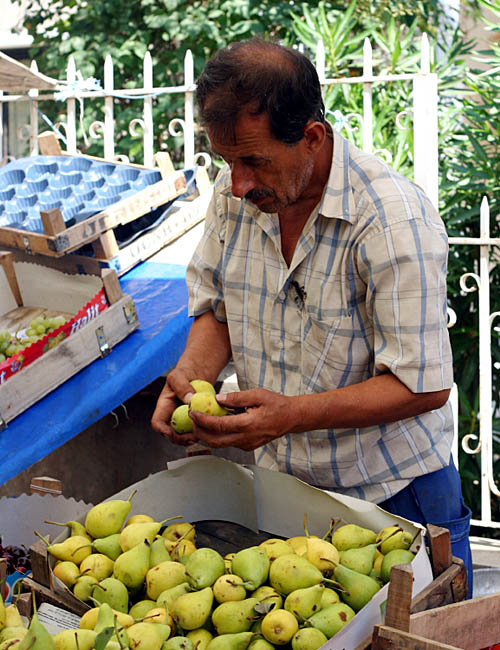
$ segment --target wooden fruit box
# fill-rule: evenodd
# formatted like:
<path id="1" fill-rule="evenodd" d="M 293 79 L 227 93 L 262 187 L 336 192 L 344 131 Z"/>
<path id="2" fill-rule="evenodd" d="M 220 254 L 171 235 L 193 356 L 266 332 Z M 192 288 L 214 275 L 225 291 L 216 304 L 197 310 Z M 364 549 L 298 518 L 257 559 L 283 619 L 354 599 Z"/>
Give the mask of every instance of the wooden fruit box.
<path id="1" fill-rule="evenodd" d="M 492 594 L 411 614 L 411 587 L 413 579 L 412 569 L 407 564 L 392 568 L 386 610 L 385 623 L 374 626 L 371 650 L 484 650 L 495 647 L 500 641 L 500 593 Z"/>
<path id="2" fill-rule="evenodd" d="M 120 225 L 129 223 L 184 194 L 187 188 L 185 176 L 182 171 L 175 171 L 171 165 L 164 163 L 159 170 L 81 155 L 70 157 L 64 154 L 58 149 L 55 155 L 35 157 L 11 163 L 1 171 L 0 179 L 0 244 L 6 247 L 57 258 L 97 240 L 105 233 Z M 16 227 L 7 223 L 22 223 L 24 227 Z M 109 245 L 105 238 L 104 246 Z M 31 227 L 31 223 L 40 225 Z"/>
<path id="3" fill-rule="evenodd" d="M 68 317 L 66 323 L 0 364 L 0 427 L 4 429 L 7 423 L 94 360 L 109 353 L 115 345 L 139 326 L 134 304 L 130 296 L 122 293 L 116 273 L 110 269 L 104 270 L 100 276 L 69 274 L 37 264 L 13 261 L 11 253 L 0 253 L 0 329 L 6 329 L 13 334 L 28 327 L 31 320 L 40 315 L 48 316 L 61 314 Z"/>

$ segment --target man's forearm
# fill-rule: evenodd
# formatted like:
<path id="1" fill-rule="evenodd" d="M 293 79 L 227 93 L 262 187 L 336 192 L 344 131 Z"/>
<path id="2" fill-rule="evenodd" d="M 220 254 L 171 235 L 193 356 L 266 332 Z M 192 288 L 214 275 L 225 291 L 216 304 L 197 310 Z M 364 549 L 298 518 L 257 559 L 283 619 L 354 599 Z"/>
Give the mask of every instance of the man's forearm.
<path id="1" fill-rule="evenodd" d="M 227 325 L 217 320 L 211 311 L 209 311 L 196 318 L 191 327 L 185 349 L 178 362 L 176 367 L 180 369 L 186 369 L 196 373 L 196 378 L 205 379 L 214 384 L 223 369 L 231 358 L 231 350 Z"/>
<path id="2" fill-rule="evenodd" d="M 440 407 L 448 400 L 449 389 L 427 393 L 413 393 L 390 372 L 353 385 L 322 393 L 303 395 L 293 398 L 291 407 L 293 414 L 291 419 L 295 424 L 290 432 L 300 432 L 318 429 L 332 428 L 354 428 L 378 425 L 401 420 L 421 414 Z"/>

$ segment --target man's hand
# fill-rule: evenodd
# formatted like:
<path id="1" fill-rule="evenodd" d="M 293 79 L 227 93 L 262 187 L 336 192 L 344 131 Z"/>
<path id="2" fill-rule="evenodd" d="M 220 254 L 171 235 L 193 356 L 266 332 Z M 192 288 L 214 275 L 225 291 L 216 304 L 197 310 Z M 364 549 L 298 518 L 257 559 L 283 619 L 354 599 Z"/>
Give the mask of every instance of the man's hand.
<path id="1" fill-rule="evenodd" d="M 190 411 L 190 416 L 194 425 L 194 435 L 211 447 L 216 448 L 234 447 L 247 451 L 252 451 L 292 430 L 293 430 L 293 399 L 264 389 L 254 389 L 235 393 L 230 393 L 217 396 L 217 401 L 231 412 L 231 409 L 247 409 L 242 413 L 223 416 L 209 416 L 197 411 Z"/>
<path id="2" fill-rule="evenodd" d="M 175 368 L 167 377 L 165 385 L 160 394 L 151 421 L 152 428 L 175 444 L 187 446 L 197 441 L 197 437 L 190 433 L 182 434 L 177 434 L 170 425 L 170 422 L 173 411 L 179 406 L 179 400 L 184 403 L 187 403 L 193 393 L 193 389 L 189 382 L 193 377 L 185 371 Z"/>

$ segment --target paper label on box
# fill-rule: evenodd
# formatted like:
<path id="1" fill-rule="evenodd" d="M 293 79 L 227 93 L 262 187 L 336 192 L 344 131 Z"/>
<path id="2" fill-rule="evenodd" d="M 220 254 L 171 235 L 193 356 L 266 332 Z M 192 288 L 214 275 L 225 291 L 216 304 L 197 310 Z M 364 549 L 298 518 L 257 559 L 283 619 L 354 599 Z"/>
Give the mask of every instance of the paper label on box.
<path id="1" fill-rule="evenodd" d="M 68 611 L 48 603 L 42 603 L 37 611 L 39 620 L 45 627 L 50 634 L 56 634 L 61 631 L 67 629 L 74 629 L 79 628 L 80 622 L 80 617 Z"/>

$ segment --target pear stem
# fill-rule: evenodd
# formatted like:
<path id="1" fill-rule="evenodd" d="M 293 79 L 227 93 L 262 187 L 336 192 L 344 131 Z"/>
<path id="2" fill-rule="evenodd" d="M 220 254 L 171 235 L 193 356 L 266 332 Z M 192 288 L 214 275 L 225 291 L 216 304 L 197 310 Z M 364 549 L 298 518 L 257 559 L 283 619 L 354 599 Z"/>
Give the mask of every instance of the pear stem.
<path id="1" fill-rule="evenodd" d="M 68 526 L 69 528 L 69 524 L 67 523 L 57 522 L 49 520 L 44 520 L 44 523 L 56 525 L 61 526 Z"/>
<path id="2" fill-rule="evenodd" d="M 322 538 L 323 540 L 327 540 L 328 536 L 329 536 L 332 534 L 333 530 L 337 524 L 339 522 L 336 522 L 334 518 L 331 518 L 330 521 L 330 526 L 329 528 Z M 341 519 L 337 520 L 340 521 L 340 520 Z"/>
<path id="3" fill-rule="evenodd" d="M 303 526 L 304 532 L 306 537 L 308 537 L 310 536 L 307 528 L 307 513 L 304 513 Z"/>
<path id="4" fill-rule="evenodd" d="M 137 490 L 134 490 L 131 494 L 127 500 L 128 501 L 130 502 L 137 492 Z"/>
<path id="5" fill-rule="evenodd" d="M 38 536 L 47 546 L 48 547 L 50 546 L 50 542 L 46 539 L 36 530 L 34 530 L 34 534 Z"/>

